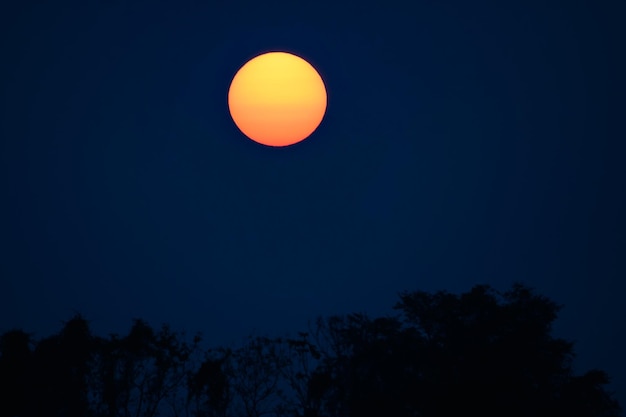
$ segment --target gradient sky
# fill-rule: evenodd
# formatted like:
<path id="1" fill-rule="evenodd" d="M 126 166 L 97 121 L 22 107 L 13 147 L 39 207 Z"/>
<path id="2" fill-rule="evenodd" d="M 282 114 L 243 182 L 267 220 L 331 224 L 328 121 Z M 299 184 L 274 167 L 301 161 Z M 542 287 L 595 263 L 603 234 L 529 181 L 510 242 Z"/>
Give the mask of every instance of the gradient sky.
<path id="1" fill-rule="evenodd" d="M 42 338 L 54 332 L 76 311 L 87 316 L 97 334 L 125 333 L 135 317 L 189 332 L 202 331 L 212 345 L 232 343 L 251 333 L 278 334 L 303 330 L 315 316 L 356 312 L 389 314 L 400 290 L 465 291 L 482 282 L 504 291 L 516 280 L 565 305 L 554 331 L 575 342 L 580 371 L 596 366 L 609 372 L 626 407 L 626 302 L 626 206 L 624 156 L 626 105 L 626 4 L 622 1 L 466 1 L 358 2 L 112 1 L 53 2 L 16 0 L 0 8 L 0 333 L 18 326 Z M 321 73 L 328 90 L 328 111 L 320 127 L 308 140 L 284 149 L 264 147 L 245 138 L 228 116 L 227 89 L 237 69 L 252 57 L 274 49 L 302 55 Z"/>

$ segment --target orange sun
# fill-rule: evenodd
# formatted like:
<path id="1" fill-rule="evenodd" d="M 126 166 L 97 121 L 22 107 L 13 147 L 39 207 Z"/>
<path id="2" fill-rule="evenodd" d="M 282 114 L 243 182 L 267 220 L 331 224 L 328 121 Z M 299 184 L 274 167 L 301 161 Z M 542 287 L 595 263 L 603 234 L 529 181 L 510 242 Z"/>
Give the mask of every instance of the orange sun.
<path id="1" fill-rule="evenodd" d="M 306 139 L 320 124 L 326 111 L 327 101 L 326 89 L 318 72 L 305 60 L 295 55 L 283 52 L 271 52 L 257 56 L 246 63 L 235 75 L 229 88 L 228 101 L 231 116 L 239 129 L 249 138 L 264 145 L 278 147 L 291 145 Z"/>

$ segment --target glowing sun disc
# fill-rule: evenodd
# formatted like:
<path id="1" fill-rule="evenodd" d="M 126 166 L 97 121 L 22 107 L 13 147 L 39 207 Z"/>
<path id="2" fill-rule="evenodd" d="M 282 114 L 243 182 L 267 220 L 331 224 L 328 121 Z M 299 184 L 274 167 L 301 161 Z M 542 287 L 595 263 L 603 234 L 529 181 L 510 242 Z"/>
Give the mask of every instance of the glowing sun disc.
<path id="1" fill-rule="evenodd" d="M 258 56 L 250 60 L 238 70 L 231 83 L 228 94 L 228 103 L 231 117 L 241 132 L 251 139 L 264 145 L 278 147 L 291 145 L 306 139 L 317 129 L 325 114 L 327 103 L 326 89 L 320 75 L 307 61 L 293 54 L 282 52 L 270 52 Z"/>

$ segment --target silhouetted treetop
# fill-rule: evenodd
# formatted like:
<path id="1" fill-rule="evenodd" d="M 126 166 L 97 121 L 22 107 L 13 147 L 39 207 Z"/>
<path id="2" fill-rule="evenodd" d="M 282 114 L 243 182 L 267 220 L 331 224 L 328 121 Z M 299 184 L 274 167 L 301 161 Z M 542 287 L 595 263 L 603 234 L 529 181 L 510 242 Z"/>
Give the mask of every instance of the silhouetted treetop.
<path id="1" fill-rule="evenodd" d="M 622 409 L 605 386 L 610 382 L 606 372 L 594 369 L 579 375 L 573 371 L 574 344 L 550 334 L 561 306 L 524 285 L 516 284 L 503 293 L 481 284 L 462 294 L 417 291 L 400 293 L 392 315 L 372 318 L 363 313 L 318 318 L 306 332 L 298 332 L 296 337 L 250 337 L 238 347 L 201 348 L 199 334 L 190 341 L 165 325 L 158 329 L 137 318 L 126 335 L 93 336 L 88 321 L 78 314 L 65 322 L 59 333 L 38 341 L 19 329 L 0 335 L 0 416 L 154 417 L 158 416 L 213 417 L 360 417 L 364 416 L 431 417 L 466 415 L 486 417 L 618 417 Z"/>

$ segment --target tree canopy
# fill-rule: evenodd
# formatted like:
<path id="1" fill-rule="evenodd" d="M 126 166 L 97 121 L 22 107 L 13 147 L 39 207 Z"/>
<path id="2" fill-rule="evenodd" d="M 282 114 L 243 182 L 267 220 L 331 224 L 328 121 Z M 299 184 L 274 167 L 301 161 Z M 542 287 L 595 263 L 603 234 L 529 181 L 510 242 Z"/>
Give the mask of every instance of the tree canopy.
<path id="1" fill-rule="evenodd" d="M 188 341 L 183 333 L 173 331 L 166 325 L 156 330 L 143 320 L 135 320 L 126 336 L 112 335 L 101 337 L 92 334 L 88 320 L 78 314 L 65 323 L 59 333 L 37 341 L 23 330 L 11 330 L 0 336 L 0 417 L 18 416 L 145 417 L 167 416 L 248 417 L 273 416 L 312 417 L 356 417 L 361 416 L 432 417 L 457 415 L 504 416 L 549 416 L 612 417 L 621 415 L 620 405 L 606 388 L 610 377 L 602 370 L 591 370 L 577 376 L 573 369 L 574 343 L 552 336 L 552 327 L 561 306 L 521 284 L 516 284 L 503 294 L 484 284 L 459 295 L 443 291 L 432 293 L 420 291 L 400 293 L 392 315 L 374 318 L 360 313 L 319 318 L 295 337 L 249 337 L 241 346 L 203 348 L 200 334 Z"/>

